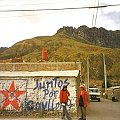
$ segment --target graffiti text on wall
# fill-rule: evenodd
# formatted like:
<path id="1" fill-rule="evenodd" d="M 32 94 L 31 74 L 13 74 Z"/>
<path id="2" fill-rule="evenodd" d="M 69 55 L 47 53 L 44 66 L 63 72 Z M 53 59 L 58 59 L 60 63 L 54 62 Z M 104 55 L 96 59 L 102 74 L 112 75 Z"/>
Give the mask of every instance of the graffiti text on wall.
<path id="1" fill-rule="evenodd" d="M 68 87 L 69 83 L 68 79 L 63 80 L 65 81 L 61 80 L 57 80 L 59 79 L 56 77 L 55 78 L 51 79 L 53 80 L 47 81 L 42 82 L 37 79 L 36 81 L 36 85 L 34 89 L 34 90 L 38 88 L 39 89 L 43 89 L 51 87 L 57 88 L 61 88 L 63 84 L 66 84 Z"/>
<path id="2" fill-rule="evenodd" d="M 43 102 L 45 101 L 41 102 L 34 103 L 34 101 L 30 100 L 28 101 L 26 105 L 26 109 L 31 112 L 34 110 L 38 111 L 51 110 L 56 110 L 61 109 L 61 104 L 59 102 L 53 103 L 56 101 L 52 100 L 49 99 L 49 101 L 47 101 Z M 72 100 L 69 100 L 67 105 L 70 109 L 73 105 L 71 101 Z"/>
<path id="3" fill-rule="evenodd" d="M 28 101 L 26 105 L 28 106 L 26 108 L 30 111 L 34 108 L 37 110 L 56 110 L 61 109 L 61 106 L 59 100 L 59 92 L 61 88 L 64 85 L 62 84 L 66 84 L 68 86 L 70 84 L 68 79 L 61 80 L 57 77 L 53 78 L 52 80 L 48 80 L 40 81 L 38 79 L 36 80 L 36 84 L 34 88 L 33 89 L 34 91 L 38 89 L 41 93 L 43 98 L 39 100 L 41 101 L 34 103 L 34 101 L 32 100 Z M 72 106 L 72 102 L 73 101 L 69 100 L 68 105 L 70 107 Z M 31 107 L 32 106 L 33 106 L 35 107 Z"/>

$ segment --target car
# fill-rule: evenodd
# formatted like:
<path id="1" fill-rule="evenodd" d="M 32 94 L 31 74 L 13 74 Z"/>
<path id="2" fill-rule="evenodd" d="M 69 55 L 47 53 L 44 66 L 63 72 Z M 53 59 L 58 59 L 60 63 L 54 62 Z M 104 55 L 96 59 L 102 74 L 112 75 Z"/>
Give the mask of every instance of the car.
<path id="1" fill-rule="evenodd" d="M 100 102 L 100 92 L 99 88 L 89 88 L 89 99 L 92 100 L 98 100 L 96 101 Z"/>

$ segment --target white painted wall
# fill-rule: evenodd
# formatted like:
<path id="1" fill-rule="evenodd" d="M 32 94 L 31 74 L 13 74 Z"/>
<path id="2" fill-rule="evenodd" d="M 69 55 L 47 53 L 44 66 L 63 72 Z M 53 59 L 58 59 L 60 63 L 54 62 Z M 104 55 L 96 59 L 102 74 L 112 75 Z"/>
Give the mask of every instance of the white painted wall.
<path id="1" fill-rule="evenodd" d="M 0 109 L 3 106 L 7 98 L 8 99 L 9 99 L 10 93 L 10 87 L 13 80 L 14 82 L 14 89 L 20 91 L 25 91 L 25 93 L 21 94 L 19 97 L 15 98 L 18 101 L 19 105 L 19 109 L 16 110 L 21 110 L 25 105 L 26 104 L 27 104 L 27 109 L 29 110 L 33 110 L 29 108 L 32 104 L 34 108 L 35 111 L 36 109 L 36 104 L 37 106 L 37 110 L 60 110 L 61 108 L 59 101 L 59 93 L 61 88 L 63 84 L 67 84 L 68 85 L 68 89 L 70 93 L 70 95 L 68 105 L 68 109 L 76 110 L 76 78 L 74 77 L 34 77 L 32 78 L 27 78 L 23 80 L 23 77 L 22 79 L 18 78 L 14 79 L 8 79 L 0 80 Z M 5 109 L 11 110 L 15 109 L 13 105 L 9 102 Z M 7 97 L 3 94 L 2 95 L 2 91 L 6 91 L 9 93 Z M 33 101 L 33 105 L 32 103 Z M 26 103 L 25 102 L 26 100 Z"/>

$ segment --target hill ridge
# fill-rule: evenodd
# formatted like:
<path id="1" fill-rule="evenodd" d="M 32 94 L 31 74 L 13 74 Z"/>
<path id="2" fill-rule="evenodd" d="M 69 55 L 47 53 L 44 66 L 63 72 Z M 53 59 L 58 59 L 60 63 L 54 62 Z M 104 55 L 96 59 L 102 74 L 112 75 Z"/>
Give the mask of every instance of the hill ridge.
<path id="1" fill-rule="evenodd" d="M 90 28 L 84 25 L 82 26 L 81 26 L 77 28 L 73 27 L 63 26 L 63 28 L 60 28 L 57 32 L 56 34 L 63 33 L 75 38 L 75 39 L 80 40 L 81 38 L 85 39 L 86 43 L 94 44 L 99 46 L 113 48 L 120 48 L 120 30 L 113 31 L 111 30 L 106 30 L 106 29 L 102 27 L 98 28 L 94 27 Z"/>
<path id="2" fill-rule="evenodd" d="M 18 57 L 22 58 L 25 62 L 37 62 L 41 61 L 42 57 L 42 48 L 46 48 L 48 52 L 48 61 L 51 62 L 75 62 L 79 61 L 82 62 L 82 74 L 85 79 L 86 71 L 87 71 L 86 66 L 86 61 L 89 56 L 90 64 L 90 78 L 93 79 L 98 79 L 102 80 L 104 79 L 103 60 L 103 52 L 105 55 L 107 70 L 107 77 L 110 79 L 119 79 L 120 77 L 119 71 L 120 69 L 120 49 L 118 48 L 114 48 L 100 46 L 96 45 L 91 41 L 86 40 L 86 39 L 79 36 L 78 35 L 79 39 L 73 35 L 66 33 L 66 28 L 64 32 L 63 30 L 58 30 L 56 34 L 52 36 L 39 36 L 31 39 L 27 39 L 16 43 L 12 46 L 4 51 L 5 52 L 0 53 L 0 59 L 8 59 Z M 91 28 L 84 27 L 89 30 Z M 73 32 L 74 34 L 74 29 Z"/>

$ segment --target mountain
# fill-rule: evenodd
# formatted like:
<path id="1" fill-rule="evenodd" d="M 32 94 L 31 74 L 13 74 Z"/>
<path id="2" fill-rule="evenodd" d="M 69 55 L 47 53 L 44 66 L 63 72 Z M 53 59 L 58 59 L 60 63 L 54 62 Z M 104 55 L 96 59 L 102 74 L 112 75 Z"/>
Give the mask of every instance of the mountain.
<path id="1" fill-rule="evenodd" d="M 63 27 L 63 28 L 59 29 L 55 35 L 51 36 L 39 36 L 31 39 L 27 39 L 16 43 L 12 46 L 4 51 L 5 52 L 0 53 L 0 59 L 8 59 L 17 57 L 21 57 L 23 58 L 25 62 L 37 62 L 41 60 L 42 58 L 42 48 L 46 48 L 48 52 L 48 61 L 53 62 L 68 62 L 73 61 L 71 62 L 81 61 L 82 63 L 82 74 L 84 78 L 85 78 L 87 71 L 87 66 L 86 62 L 88 57 L 89 57 L 90 65 L 90 78 L 93 79 L 98 79 L 103 80 L 104 78 L 103 59 L 103 54 L 105 55 L 105 59 L 107 68 L 107 78 L 110 79 L 120 79 L 120 73 L 119 75 L 120 65 L 120 50 L 119 48 L 115 48 L 115 44 L 113 48 L 100 47 L 99 45 L 95 45 L 95 43 L 94 42 L 89 40 L 82 37 L 82 35 L 80 36 L 81 33 L 79 31 L 79 36 L 74 33 L 76 32 L 73 32 L 75 28 L 69 27 Z M 89 34 L 87 38 L 89 38 L 90 34 Z M 68 28 L 67 31 L 66 33 L 66 29 L 67 28 Z M 86 29 L 90 29 L 88 28 L 86 27 Z M 86 26 L 82 27 L 83 28 Z M 65 28 L 65 30 L 63 29 L 64 28 Z"/>
<path id="2" fill-rule="evenodd" d="M 73 37 L 78 40 L 81 40 L 81 38 L 85 40 L 84 42 L 86 43 L 86 41 L 91 43 L 92 44 L 104 47 L 115 48 L 120 48 L 120 30 L 113 31 L 109 30 L 109 31 L 101 27 L 99 28 L 95 28 L 97 27 L 90 28 L 86 26 L 81 26 L 77 28 L 69 27 L 65 27 L 64 25 L 64 27 L 59 29 L 57 32 L 58 33 L 63 33 L 68 35 L 69 36 Z"/>
<path id="3" fill-rule="evenodd" d="M 8 47 L 0 47 L 0 53 L 4 52 L 7 48 Z"/>

